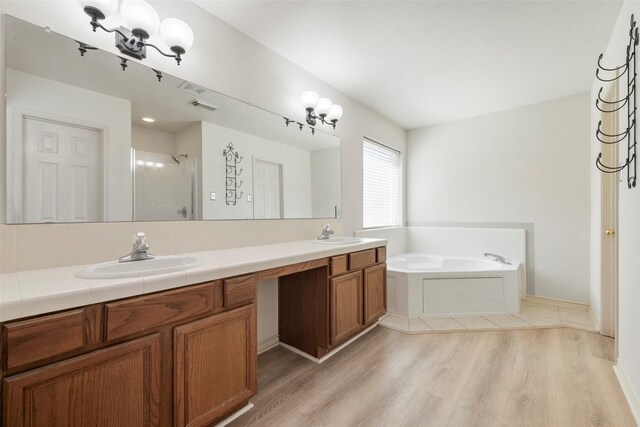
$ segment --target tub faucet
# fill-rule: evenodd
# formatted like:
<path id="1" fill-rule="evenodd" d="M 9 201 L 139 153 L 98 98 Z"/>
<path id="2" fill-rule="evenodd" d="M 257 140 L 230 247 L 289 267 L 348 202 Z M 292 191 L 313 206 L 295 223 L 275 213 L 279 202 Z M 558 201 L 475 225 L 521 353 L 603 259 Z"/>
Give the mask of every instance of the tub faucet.
<path id="1" fill-rule="evenodd" d="M 324 228 L 323 226 L 322 234 L 316 238 L 319 240 L 328 240 L 330 237 L 330 235 L 334 234 L 334 230 L 330 228 L 330 224 L 325 224 Z"/>
<path id="2" fill-rule="evenodd" d="M 148 253 L 150 247 L 148 243 L 146 243 L 146 235 L 142 232 L 138 232 L 136 235 L 136 239 L 133 244 L 132 251 L 127 255 L 123 256 L 119 258 L 119 262 L 127 262 L 145 260 L 152 259 L 156 257 L 152 254 Z"/>
<path id="3" fill-rule="evenodd" d="M 496 261 L 504 264 L 511 265 L 511 262 L 506 258 L 500 255 L 495 254 L 491 253 L 484 253 L 484 257 L 490 257 L 494 259 Z"/>

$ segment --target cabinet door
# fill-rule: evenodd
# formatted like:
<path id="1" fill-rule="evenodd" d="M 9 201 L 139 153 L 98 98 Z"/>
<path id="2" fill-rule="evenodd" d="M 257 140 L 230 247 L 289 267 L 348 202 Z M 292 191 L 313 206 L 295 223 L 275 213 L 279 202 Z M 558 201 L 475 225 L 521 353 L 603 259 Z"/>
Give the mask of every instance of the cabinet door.
<path id="1" fill-rule="evenodd" d="M 159 422 L 159 367 L 160 343 L 159 334 L 150 336 L 60 362 L 4 379 L 4 426 L 157 426 Z"/>
<path id="2" fill-rule="evenodd" d="M 330 285 L 331 339 L 331 345 L 334 346 L 351 337 L 361 329 L 363 324 L 362 305 L 362 272 L 360 271 L 330 279 Z"/>
<path id="3" fill-rule="evenodd" d="M 376 322 L 379 317 L 385 314 L 386 310 L 386 264 L 381 264 L 364 270 L 364 323 L 367 325 Z"/>
<path id="4" fill-rule="evenodd" d="M 257 348 L 255 304 L 247 306 L 192 322 L 175 328 L 175 413 L 177 426 L 195 426 L 208 425 L 241 406 L 256 392 Z"/>

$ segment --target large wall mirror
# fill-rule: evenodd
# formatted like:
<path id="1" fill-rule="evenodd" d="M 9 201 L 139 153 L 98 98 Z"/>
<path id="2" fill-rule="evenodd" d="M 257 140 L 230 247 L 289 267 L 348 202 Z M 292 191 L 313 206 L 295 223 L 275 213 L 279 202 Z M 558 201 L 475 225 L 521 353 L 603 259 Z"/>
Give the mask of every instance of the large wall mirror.
<path id="1" fill-rule="evenodd" d="M 174 220 L 257 219 L 268 218 L 326 218 L 340 216 L 340 138 L 317 129 L 314 135 L 306 124 L 301 131 L 296 123 L 286 126 L 283 117 L 164 73 L 159 77 L 157 71 L 129 60 L 123 72 L 120 57 L 100 50 L 89 49 L 81 57 L 77 41 L 5 15 L 7 136 L 7 223 L 22 223 Z"/>

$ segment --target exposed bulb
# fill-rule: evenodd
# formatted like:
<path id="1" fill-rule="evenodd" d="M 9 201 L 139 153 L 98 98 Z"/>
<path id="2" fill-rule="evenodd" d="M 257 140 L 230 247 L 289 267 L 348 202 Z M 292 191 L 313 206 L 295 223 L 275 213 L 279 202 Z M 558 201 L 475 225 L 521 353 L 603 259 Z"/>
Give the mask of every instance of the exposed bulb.
<path id="1" fill-rule="evenodd" d="M 110 16 L 117 10 L 118 4 L 118 0 L 78 0 L 78 2 L 85 12 L 91 16 L 93 16 L 92 12 L 98 11 L 101 15 L 96 16 L 97 19 L 103 19 Z"/>
<path id="2" fill-rule="evenodd" d="M 340 119 L 343 113 L 343 109 L 340 105 L 334 104 L 327 115 L 326 119 L 329 121 L 333 122 L 334 120 L 337 121 Z"/>
<path id="3" fill-rule="evenodd" d="M 306 91 L 302 93 L 300 97 L 300 101 L 305 109 L 305 110 L 310 109 L 315 109 L 318 103 L 319 97 L 318 93 L 317 93 L 313 91 Z"/>
<path id="4" fill-rule="evenodd" d="M 317 105 L 315 108 L 315 113 L 319 116 L 323 117 L 327 115 L 330 111 L 332 107 L 332 103 L 330 99 L 326 98 L 320 98 L 318 101 Z"/>
<path id="5" fill-rule="evenodd" d="M 154 8 L 148 3 L 142 0 L 124 0 L 121 5 L 120 10 L 123 19 L 128 28 L 130 28 L 134 34 L 143 36 L 143 38 L 148 38 L 157 32 L 160 24 L 160 19 L 158 14 Z M 141 30 L 143 34 L 137 34 Z"/>
<path id="6" fill-rule="evenodd" d="M 173 50 L 177 50 L 182 54 L 191 48 L 194 40 L 194 35 L 189 25 L 179 19 L 173 18 L 165 18 L 160 25 L 160 34 L 164 42 Z"/>

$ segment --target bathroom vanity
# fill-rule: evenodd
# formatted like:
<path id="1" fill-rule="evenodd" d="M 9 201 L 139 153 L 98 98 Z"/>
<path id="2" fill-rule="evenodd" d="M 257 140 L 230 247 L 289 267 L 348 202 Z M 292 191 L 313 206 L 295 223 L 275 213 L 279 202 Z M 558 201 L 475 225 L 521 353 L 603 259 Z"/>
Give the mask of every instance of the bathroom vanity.
<path id="1" fill-rule="evenodd" d="M 13 319 L 1 324 L 2 421 L 4 426 L 96 425 L 160 426 L 196 426 L 213 424 L 246 406 L 257 388 L 256 288 L 262 280 L 279 278 L 279 340 L 287 346 L 312 358 L 322 358 L 377 322 L 385 312 L 386 252 L 384 240 L 364 239 L 360 244 L 332 247 L 305 242 L 207 252 L 202 266 L 183 276 L 190 278 L 211 276 L 211 280 L 121 299 L 103 301 L 50 313 L 41 313 L 27 318 Z M 245 262 L 238 260 L 231 270 L 207 261 L 242 254 L 250 253 Z M 273 255 L 266 267 L 254 257 L 257 252 Z M 225 276 L 230 271 L 242 273 Z"/>

